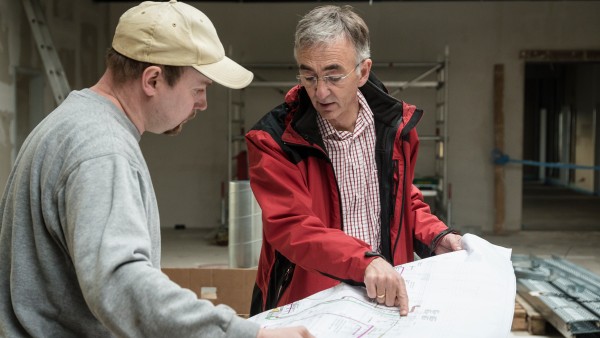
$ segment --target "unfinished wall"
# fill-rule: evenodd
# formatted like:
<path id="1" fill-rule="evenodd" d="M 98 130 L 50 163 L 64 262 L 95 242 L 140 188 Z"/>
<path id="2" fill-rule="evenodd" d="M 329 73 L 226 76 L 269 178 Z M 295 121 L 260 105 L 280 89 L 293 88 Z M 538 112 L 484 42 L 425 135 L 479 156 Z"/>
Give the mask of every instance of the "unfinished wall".
<path id="1" fill-rule="evenodd" d="M 493 145 L 492 88 L 493 64 L 505 64 L 505 152 L 514 158 L 521 158 L 524 64 L 518 56 L 521 49 L 599 49 L 600 23 L 597 15 L 600 11 L 600 3 L 587 1 L 535 2 L 487 2 L 420 2 L 352 3 L 363 16 L 371 28 L 373 61 L 428 61 L 437 59 L 447 45 L 450 49 L 449 180 L 452 185 L 453 226 L 475 225 L 491 231 L 494 216 L 492 151 Z M 178 222 L 191 227 L 215 228 L 219 221 L 221 183 L 227 179 L 227 142 L 226 136 L 227 90 L 215 84 L 209 90 L 209 109 L 185 127 L 183 135 L 176 137 L 144 135 L 141 145 L 149 164 L 158 198 L 163 227 L 171 227 Z M 298 18 L 316 5 L 312 3 L 286 3 L 264 4 L 198 2 L 192 4 L 200 8 L 212 19 L 226 48 L 234 59 L 244 63 L 293 63 L 292 52 L 293 33 Z M 57 42 L 63 49 L 62 56 L 71 61 L 74 87 L 91 85 L 93 68 L 86 70 L 88 62 L 102 68 L 102 53 L 109 43 L 119 16 L 134 3 L 110 4 L 110 18 L 108 26 L 103 24 L 102 6 L 88 1 L 46 1 L 61 8 L 72 2 L 73 16 L 59 9 L 61 17 L 54 19 Z M 506 169 L 506 229 L 514 230 L 520 229 L 521 209 L 521 168 L 509 165 Z M 247 89 L 247 126 L 283 99 L 281 94 L 264 89 Z M 419 130 L 425 130 L 433 112 L 425 94 L 410 91 L 400 94 L 405 100 L 425 107 L 427 116 Z M 11 98 L 1 101 L 2 111 L 14 111 L 13 86 L 5 83 L 0 73 L 1 94 Z M 4 3 L 13 20 L 20 6 Z M 8 36 L 18 37 L 18 27 L 9 26 Z M 88 51 L 96 35 L 98 50 Z M 0 152 L 0 167 L 6 163 L 6 154 Z M 419 172 L 427 172 L 428 167 L 419 162 Z M 46 95 L 45 107 L 51 106 Z M 0 21 L 0 40 L 3 25 Z M 2 23 L 6 20 L 2 9 Z"/>
<path id="2" fill-rule="evenodd" d="M 0 185 L 3 189 L 15 157 L 21 144 L 32 129 L 56 106 L 50 89 L 45 79 L 45 74 L 27 18 L 20 0 L 0 2 Z M 95 3 L 91 0 L 41 0 L 41 5 L 55 46 L 72 89 L 77 89 L 93 85 L 103 70 L 103 54 L 107 45 L 108 27 L 108 5 Z"/>
<path id="3" fill-rule="evenodd" d="M 505 152 L 515 159 L 522 159 L 524 62 L 518 57 L 521 49 L 599 49 L 600 23 L 596 14 L 600 12 L 600 3 L 596 2 L 442 2 L 352 3 L 370 25 L 372 40 L 372 54 L 375 62 L 396 61 L 424 61 L 437 60 L 447 44 L 450 49 L 449 180 L 452 185 L 453 225 L 460 227 L 466 225 L 481 226 L 486 232 L 491 230 L 494 212 L 492 151 L 493 147 L 492 88 L 493 64 L 505 64 Z M 170 227 L 176 223 L 186 223 L 190 226 L 214 227 L 219 217 L 219 203 L 220 183 L 226 179 L 226 90 L 214 85 L 209 91 L 209 110 L 186 127 L 185 136 L 166 141 L 161 137 L 146 138 L 141 142 L 152 171 L 161 209 L 163 226 Z M 232 57 L 243 63 L 292 63 L 293 32 L 298 18 L 316 4 L 236 4 L 196 3 L 212 19 L 226 48 L 232 46 Z M 520 230 L 522 173 L 520 166 L 506 166 L 506 230 Z M 248 125 L 280 101 L 282 96 L 274 90 L 247 89 L 244 96 L 251 97 L 246 108 Z M 421 93 L 406 92 L 405 100 L 423 105 Z M 112 5 L 112 26 L 126 6 Z M 170 161 L 163 160 L 168 153 Z"/>
<path id="4" fill-rule="evenodd" d="M 19 37 L 18 20 L 13 13 L 17 11 L 19 3 L 5 1 L 7 2 L 0 2 L 0 189 L 4 190 L 5 183 L 9 175 L 13 157 L 14 145 L 16 141 L 15 132 L 15 109 L 14 86 L 15 85 L 14 72 L 12 66 L 17 55 L 11 46 L 15 45 Z"/>

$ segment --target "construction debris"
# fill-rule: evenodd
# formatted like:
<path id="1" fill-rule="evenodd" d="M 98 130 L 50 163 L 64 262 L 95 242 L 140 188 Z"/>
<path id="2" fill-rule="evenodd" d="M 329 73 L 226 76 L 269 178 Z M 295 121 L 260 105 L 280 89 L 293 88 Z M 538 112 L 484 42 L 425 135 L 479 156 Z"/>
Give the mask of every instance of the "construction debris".
<path id="1" fill-rule="evenodd" d="M 533 256 L 513 255 L 512 259 L 517 279 L 517 294 L 525 300 L 525 303 L 533 307 L 532 317 L 536 311 L 548 322 L 554 326 L 563 336 L 570 338 L 583 338 L 600 337 L 600 277 L 593 273 L 573 263 L 559 257 L 554 256 L 545 259 Z M 531 331 L 538 331 L 538 328 L 528 327 L 528 331 L 533 334 L 540 334 Z M 530 324 L 534 324 L 533 319 Z"/>

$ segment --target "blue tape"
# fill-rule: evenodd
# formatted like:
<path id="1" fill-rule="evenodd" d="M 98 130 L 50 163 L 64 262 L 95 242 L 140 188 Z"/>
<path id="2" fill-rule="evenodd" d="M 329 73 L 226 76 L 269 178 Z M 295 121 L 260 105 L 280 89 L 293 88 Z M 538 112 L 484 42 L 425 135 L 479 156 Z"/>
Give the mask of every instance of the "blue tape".
<path id="1" fill-rule="evenodd" d="M 571 164 L 567 163 L 553 162 L 542 162 L 527 160 L 520 160 L 512 159 L 507 155 L 503 153 L 496 149 L 492 151 L 493 160 L 494 164 L 501 165 L 505 165 L 511 163 L 520 164 L 530 166 L 536 166 L 553 168 L 576 169 L 591 170 L 600 171 L 600 166 L 591 166 Z"/>

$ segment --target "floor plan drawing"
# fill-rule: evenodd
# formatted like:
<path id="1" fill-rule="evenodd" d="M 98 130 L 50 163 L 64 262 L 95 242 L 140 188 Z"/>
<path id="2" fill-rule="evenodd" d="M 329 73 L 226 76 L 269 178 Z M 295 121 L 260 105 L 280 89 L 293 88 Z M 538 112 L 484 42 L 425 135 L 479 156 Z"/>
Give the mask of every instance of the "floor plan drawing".
<path id="1" fill-rule="evenodd" d="M 258 314 L 249 319 L 260 323 L 264 327 L 277 327 L 303 325 L 316 337 L 410 337 L 454 337 L 506 337 L 510 332 L 514 307 L 515 289 L 515 278 L 510 258 L 510 249 L 495 246 L 474 235 L 464 235 L 463 242 L 464 250 L 420 260 L 395 268 L 405 280 L 409 297 L 409 315 L 401 317 L 397 308 L 381 305 L 368 298 L 364 288 L 340 284 L 299 301 Z"/>

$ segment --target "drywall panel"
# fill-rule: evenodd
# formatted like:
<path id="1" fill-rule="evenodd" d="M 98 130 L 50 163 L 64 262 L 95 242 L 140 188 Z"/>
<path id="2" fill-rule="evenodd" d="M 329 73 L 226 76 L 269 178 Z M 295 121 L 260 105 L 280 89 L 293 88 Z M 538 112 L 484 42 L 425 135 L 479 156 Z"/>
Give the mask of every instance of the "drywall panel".
<path id="1" fill-rule="evenodd" d="M 38 53 L 21 1 L 1 1 L 0 6 L 0 188 L 4 188 L 14 159 L 21 143 L 32 128 L 56 106 L 51 91 L 45 80 L 43 65 Z M 72 0 L 42 0 L 41 4 L 55 48 L 58 52 L 70 83 L 72 90 L 92 85 L 103 71 L 103 52 L 108 44 L 108 5 L 95 3 L 91 0 L 82 1 Z"/>
<path id="2" fill-rule="evenodd" d="M 493 168 L 491 153 L 493 148 L 492 87 L 493 65 L 500 63 L 505 65 L 505 151 L 513 158 L 522 158 L 522 128 L 524 65 L 518 54 L 522 49 L 598 49 L 600 3 L 586 1 L 536 2 L 419 2 L 353 3 L 369 24 L 372 38 L 372 55 L 375 62 L 398 61 L 426 61 L 438 59 L 446 46 L 450 47 L 449 92 L 449 181 L 452 185 L 452 212 L 455 226 L 476 225 L 490 231 L 493 223 Z M 220 185 L 227 177 L 226 151 L 226 89 L 214 84 L 209 90 L 209 110 L 185 127 L 183 135 L 171 140 L 155 137 L 144 139 L 142 145 L 152 171 L 160 205 L 163 226 L 169 227 L 181 221 L 200 227 L 213 227 L 220 214 L 219 205 Z M 292 49 L 294 28 L 299 17 L 315 6 L 311 3 L 251 4 L 211 3 L 192 3 L 203 10 L 213 21 L 229 55 L 243 63 L 293 63 Z M 512 165 L 506 167 L 506 230 L 520 230 L 521 208 L 521 167 Z M 283 99 L 283 94 L 268 90 L 248 89 L 245 93 L 253 97 L 246 109 L 248 126 Z M 120 15 L 131 4 L 111 4 L 110 27 L 114 27 Z M 426 106 L 419 95 L 407 92 L 404 100 Z M 426 112 L 427 119 L 433 113 L 429 107 Z M 165 154 L 170 154 L 171 161 L 164 161 Z"/>
<path id="3" fill-rule="evenodd" d="M 16 51 L 13 47 L 18 43 L 19 31 L 18 18 L 13 15 L 19 8 L 19 2 L 0 2 L 0 190 L 3 190 L 6 182 L 8 178 L 15 154 L 16 132 L 16 122 L 14 93 L 15 89 L 14 66 L 17 55 Z"/>

